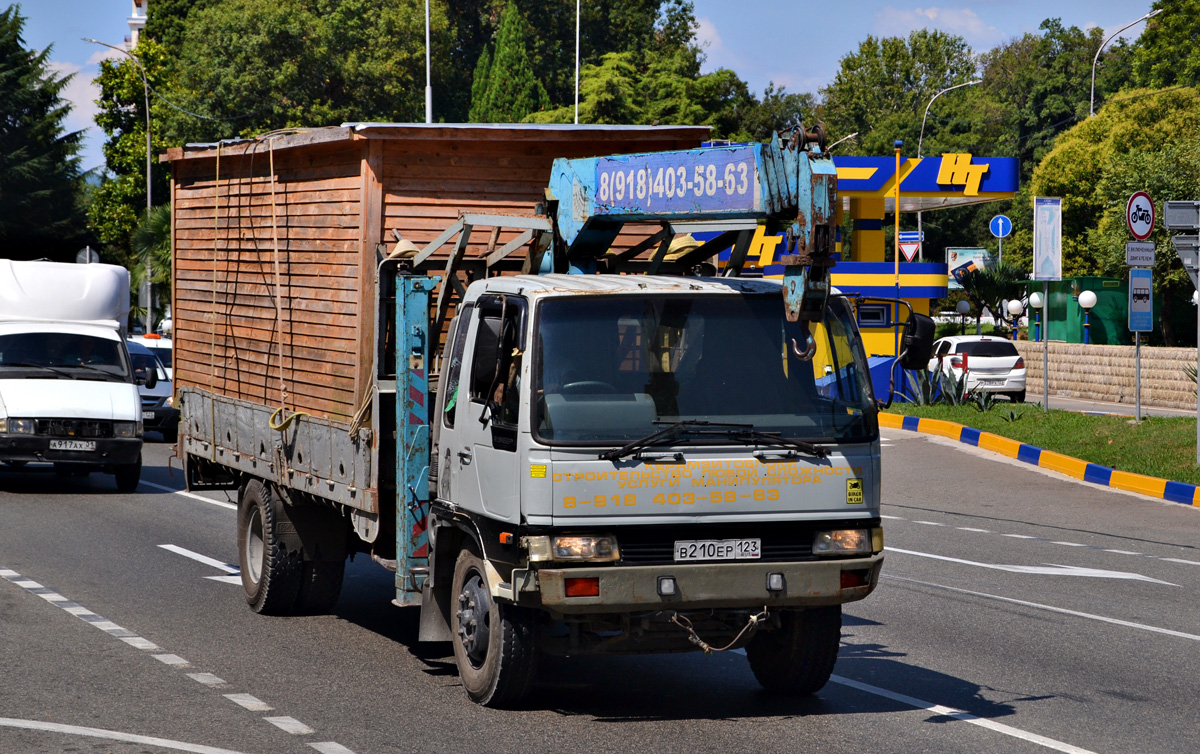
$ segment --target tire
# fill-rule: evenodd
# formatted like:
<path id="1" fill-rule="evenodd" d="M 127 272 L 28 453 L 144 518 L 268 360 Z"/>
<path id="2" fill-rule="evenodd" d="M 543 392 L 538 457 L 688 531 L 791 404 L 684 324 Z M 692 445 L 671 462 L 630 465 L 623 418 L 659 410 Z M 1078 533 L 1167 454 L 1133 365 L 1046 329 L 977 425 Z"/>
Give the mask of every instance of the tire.
<path id="1" fill-rule="evenodd" d="M 165 443 L 173 443 L 177 442 L 178 436 L 178 425 L 176 424 L 171 427 L 162 429 L 162 435 Z"/>
<path id="2" fill-rule="evenodd" d="M 139 484 L 142 465 L 140 454 L 136 463 L 120 465 L 116 467 L 114 472 L 117 490 L 123 493 L 130 493 L 136 491 Z"/>
<path id="3" fill-rule="evenodd" d="M 1023 390 L 1018 392 L 1012 393 L 1009 395 L 1010 399 L 1013 403 L 1024 403 L 1026 398 L 1026 392 L 1027 391 Z"/>
<path id="4" fill-rule="evenodd" d="M 345 567 L 345 559 L 337 561 L 303 561 L 299 588 L 295 604 L 295 612 L 306 614 L 325 614 L 331 611 L 338 600 L 343 582 Z"/>
<path id="5" fill-rule="evenodd" d="M 813 694 L 828 682 L 837 658 L 841 631 L 841 606 L 833 606 L 799 610 L 786 610 L 780 614 L 781 625 L 778 629 L 757 633 L 745 647 L 751 669 L 759 683 L 769 692 L 784 694 Z"/>
<path id="6" fill-rule="evenodd" d="M 247 483 L 241 491 L 238 509 L 238 548 L 241 577 L 247 601 L 253 612 L 270 615 L 285 615 L 293 611 L 300 590 L 303 571 L 301 553 L 297 550 L 289 551 L 279 536 L 279 524 L 275 497 L 268 485 L 256 479 Z"/>
<path id="7" fill-rule="evenodd" d="M 475 702 L 492 707 L 512 706 L 520 702 L 530 690 L 536 671 L 538 652 L 533 611 L 494 601 L 489 593 L 483 561 L 473 552 L 463 549 L 456 563 L 452 584 L 451 607 L 451 630 L 455 658 L 460 677 L 469 697 Z"/>

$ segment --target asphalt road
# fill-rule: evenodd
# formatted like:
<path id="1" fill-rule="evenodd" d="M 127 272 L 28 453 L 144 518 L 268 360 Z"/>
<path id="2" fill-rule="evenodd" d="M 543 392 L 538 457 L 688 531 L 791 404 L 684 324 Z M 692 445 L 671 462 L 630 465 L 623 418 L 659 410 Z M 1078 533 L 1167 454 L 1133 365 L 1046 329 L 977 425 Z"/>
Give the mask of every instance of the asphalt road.
<path id="1" fill-rule="evenodd" d="M 235 563 L 234 510 L 223 494 L 181 495 L 182 474 L 168 469 L 166 445 L 147 445 L 143 483 L 136 495 L 118 495 L 110 476 L 63 480 L 46 470 L 0 471 L 0 752 L 325 752 L 626 752 L 630 751 L 957 752 L 1095 752 L 1200 751 L 1196 709 L 1200 660 L 1200 510 L 1073 482 L 954 443 L 890 430 L 884 453 L 887 558 L 883 582 L 874 595 L 845 609 L 842 649 L 833 682 L 812 698 L 777 699 L 760 692 L 741 654 L 569 659 L 545 667 L 532 700 L 520 711 L 492 711 L 470 704 L 458 683 L 448 645 L 416 644 L 415 614 L 392 606 L 391 575 L 362 557 L 350 565 L 342 598 L 331 616 L 268 618 L 251 614 L 226 564 Z"/>

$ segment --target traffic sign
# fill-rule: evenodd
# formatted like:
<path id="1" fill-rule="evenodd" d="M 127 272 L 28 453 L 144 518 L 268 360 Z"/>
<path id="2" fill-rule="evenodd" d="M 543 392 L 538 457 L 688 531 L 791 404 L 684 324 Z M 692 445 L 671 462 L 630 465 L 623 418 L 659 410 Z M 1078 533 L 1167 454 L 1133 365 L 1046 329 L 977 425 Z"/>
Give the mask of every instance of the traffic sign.
<path id="1" fill-rule="evenodd" d="M 1141 241 L 1128 241 L 1125 246 L 1126 258 L 1126 265 L 1132 267 L 1153 267 L 1155 262 L 1155 244 L 1151 242 Z"/>
<path id="2" fill-rule="evenodd" d="M 1200 201 L 1189 200 L 1187 201 L 1166 201 L 1164 211 L 1164 225 L 1171 230 L 1200 230 Z"/>
<path id="3" fill-rule="evenodd" d="M 1131 195 L 1127 203 L 1126 217 L 1128 226 L 1131 233 L 1138 241 L 1145 241 L 1153 232 L 1155 217 L 1155 208 L 1150 196 L 1144 191 L 1137 191 Z"/>
<path id="4" fill-rule="evenodd" d="M 1129 276 L 1128 324 L 1130 332 L 1149 332 L 1153 330 L 1152 270 L 1132 267 Z"/>
<path id="5" fill-rule="evenodd" d="M 923 231 L 899 231 L 898 241 L 901 243 L 909 243 L 914 242 L 919 243 L 923 242 L 924 238 Z"/>
<path id="6" fill-rule="evenodd" d="M 899 246 L 907 261 L 911 262 L 919 250 L 921 245 L 919 242 L 914 242 L 900 241 Z"/>
<path id="7" fill-rule="evenodd" d="M 1004 215 L 997 215 L 992 218 L 989 224 L 989 227 L 993 236 L 999 238 L 1007 237 L 1011 233 L 1013 225 L 1010 219 Z"/>
<path id="8" fill-rule="evenodd" d="M 1200 246 L 1200 237 L 1194 236 L 1173 236 L 1171 239 L 1178 256 L 1194 285 L 1200 290 L 1200 282 L 1198 282 L 1198 271 L 1200 271 L 1200 254 L 1198 250 Z"/>

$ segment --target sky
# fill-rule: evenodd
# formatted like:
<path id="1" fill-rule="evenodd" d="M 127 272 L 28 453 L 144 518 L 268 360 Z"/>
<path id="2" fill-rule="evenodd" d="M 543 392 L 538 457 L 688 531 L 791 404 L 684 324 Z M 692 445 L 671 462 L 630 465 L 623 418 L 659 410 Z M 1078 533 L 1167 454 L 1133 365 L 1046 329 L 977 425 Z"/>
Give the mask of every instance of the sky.
<path id="1" fill-rule="evenodd" d="M 1058 16 L 1066 26 L 1097 27 L 1113 32 L 1150 11 L 1151 0 L 986 0 L 935 5 L 877 0 L 848 0 L 813 4 L 798 0 L 692 0 L 699 25 L 698 36 L 706 51 L 705 72 L 724 67 L 734 70 L 759 97 L 770 82 L 794 92 L 817 91 L 834 77 L 842 57 L 852 52 L 866 36 L 903 36 L 918 28 L 936 29 L 962 36 L 979 53 L 1027 32 L 1036 32 L 1043 19 Z M 86 131 L 81 165 L 87 170 L 102 165 L 102 134 L 94 124 L 98 91 L 93 82 L 100 60 L 121 54 L 81 40 L 85 36 L 120 46 L 129 32 L 127 19 L 132 10 L 132 0 L 21 0 L 26 45 L 39 51 L 52 45 L 51 66 L 60 75 L 75 74 L 64 95 L 74 105 L 66 128 Z M 1135 39 L 1145 24 L 1137 24 L 1122 36 Z M 154 0 L 149 0 L 148 13 L 154 13 Z"/>

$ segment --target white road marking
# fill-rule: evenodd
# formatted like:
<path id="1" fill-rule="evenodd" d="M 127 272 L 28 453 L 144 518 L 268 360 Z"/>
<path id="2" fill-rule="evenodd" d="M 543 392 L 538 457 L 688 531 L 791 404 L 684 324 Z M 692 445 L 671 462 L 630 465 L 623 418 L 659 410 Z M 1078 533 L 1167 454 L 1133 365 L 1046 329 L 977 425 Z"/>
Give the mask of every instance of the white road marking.
<path id="1" fill-rule="evenodd" d="M 1145 557 L 1145 554 L 1136 552 L 1122 550 L 1116 549 L 1104 549 L 1105 553 L 1106 552 L 1117 554 L 1130 555 L 1141 556 Z"/>
<path id="2" fill-rule="evenodd" d="M 142 480 L 140 484 L 163 491 L 177 494 L 228 509 L 236 510 L 237 506 L 232 503 L 210 499 L 184 490 L 180 490 Z"/>
<path id="3" fill-rule="evenodd" d="M 989 530 L 980 528 L 962 527 L 956 527 L 961 531 L 973 532 L 978 533 L 993 533 Z"/>
<path id="4" fill-rule="evenodd" d="M 146 651 L 158 651 L 162 649 L 152 642 L 140 636 L 130 636 L 128 637 L 120 637 L 122 641 L 138 649 Z"/>
<path id="5" fill-rule="evenodd" d="M 335 742 L 320 742 L 318 743 L 310 743 L 309 746 L 322 754 L 354 754 L 351 750 Z"/>
<path id="6" fill-rule="evenodd" d="M 908 520 L 901 517 L 886 515 L 880 515 L 881 519 L 888 520 L 897 520 L 899 521 Z"/>
<path id="7" fill-rule="evenodd" d="M 1022 566 L 1018 565 L 990 564 L 896 548 L 887 547 L 886 551 L 990 569 L 1016 573 L 1042 575 L 1058 575 L 1135 580 L 1174 586 L 1178 585 L 1139 574 L 1126 572 L 1086 568 L 1064 565 Z"/>
<path id="8" fill-rule="evenodd" d="M 1097 615 L 1011 598 L 928 582 L 914 579 L 883 574 L 882 578 L 922 585 L 979 597 L 1048 611 L 1146 631 L 1188 639 L 1195 641 L 1200 641 L 1200 635 L 1193 634 Z"/>
<path id="9" fill-rule="evenodd" d="M 830 681 L 861 691 L 879 696 L 916 708 L 978 726 L 1050 749 L 1068 754 L 1095 754 L 1089 750 L 990 720 L 981 718 L 959 709 L 936 704 L 836 675 L 832 675 Z"/>
<path id="10" fill-rule="evenodd" d="M 172 544 L 163 544 L 158 546 L 161 548 L 188 558 L 224 571 L 229 574 L 240 574 L 239 568 L 221 561 L 186 549 Z"/>
<path id="11" fill-rule="evenodd" d="M 0 718 L 0 727 L 4 727 L 81 736 L 151 746 L 196 754 L 243 754 L 233 750 L 154 737 L 95 728 L 67 725 L 37 721 L 6 718 Z"/>
<path id="12" fill-rule="evenodd" d="M 272 711 L 273 709 L 270 705 L 249 694 L 226 694 L 225 697 L 246 709 L 257 712 L 266 711 Z"/>
<path id="13" fill-rule="evenodd" d="M 282 716 L 278 717 L 267 717 L 263 719 L 285 731 L 294 735 L 306 735 L 316 733 L 313 729 L 296 719 L 288 716 Z"/>
<path id="14" fill-rule="evenodd" d="M 1163 560 L 1169 562 L 1184 564 L 1195 565 L 1200 565 L 1200 561 L 1195 561 L 1182 559 L 1172 558 L 1160 558 Z"/>
<path id="15" fill-rule="evenodd" d="M 190 665 L 189 661 L 175 654 L 164 653 L 153 655 L 154 659 L 158 660 L 167 665 L 177 666 Z"/>
<path id="16" fill-rule="evenodd" d="M 1027 539 L 1025 540 L 1039 539 L 1035 536 L 1016 534 L 1006 533 L 1001 535 L 1002 536 L 1019 539 Z"/>
<path id="17" fill-rule="evenodd" d="M 946 524 L 931 521 L 915 520 L 912 523 L 931 526 L 942 527 L 946 526 Z"/>
<path id="18" fill-rule="evenodd" d="M 242 577 L 240 575 L 214 576 L 207 576 L 206 579 L 231 584 L 242 585 Z"/>
<path id="19" fill-rule="evenodd" d="M 187 673 L 187 677 L 205 685 L 214 686 L 227 684 L 224 680 L 212 673 Z"/>
<path id="20" fill-rule="evenodd" d="M 1088 547 L 1088 545 L 1081 543 L 1077 543 L 1062 541 L 1052 541 L 1051 544 L 1063 545 L 1073 547 Z"/>

